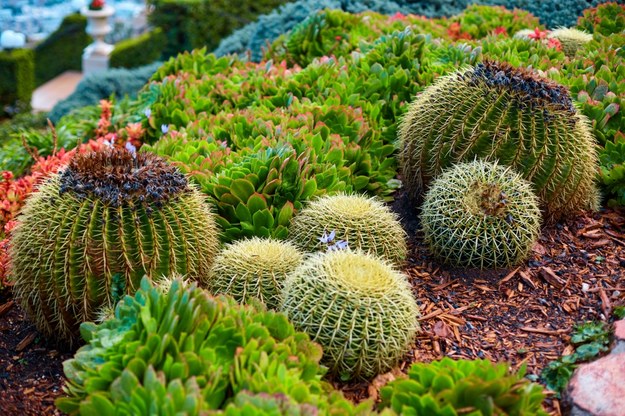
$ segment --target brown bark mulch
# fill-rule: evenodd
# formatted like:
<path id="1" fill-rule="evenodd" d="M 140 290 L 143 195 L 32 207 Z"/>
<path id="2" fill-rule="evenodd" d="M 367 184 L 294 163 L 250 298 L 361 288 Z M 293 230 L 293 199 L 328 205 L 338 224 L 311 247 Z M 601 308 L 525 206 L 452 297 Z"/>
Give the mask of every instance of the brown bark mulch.
<path id="1" fill-rule="evenodd" d="M 371 383 L 336 384 L 352 399 L 361 400 L 367 397 L 377 397 L 378 387 L 414 362 L 435 360 L 444 356 L 470 359 L 479 358 L 509 362 L 514 370 L 526 364 L 527 373 L 538 376 L 547 363 L 573 351 L 569 341 L 569 334 L 574 324 L 590 320 L 609 320 L 613 306 L 625 305 L 625 210 L 605 209 L 598 213 L 588 214 L 545 228 L 528 261 L 514 269 L 489 271 L 455 269 L 437 263 L 427 251 L 414 220 L 404 224 L 409 231 L 411 252 L 407 271 L 422 313 L 416 346 L 396 371 L 379 377 Z M 18 307 L 12 303 L 9 292 L 0 293 L 0 414 L 39 415 L 59 415 L 52 403 L 62 392 L 62 361 L 72 356 L 46 346 Z M 556 416 L 561 413 L 558 401 L 552 397 L 547 402 L 547 409 Z"/>

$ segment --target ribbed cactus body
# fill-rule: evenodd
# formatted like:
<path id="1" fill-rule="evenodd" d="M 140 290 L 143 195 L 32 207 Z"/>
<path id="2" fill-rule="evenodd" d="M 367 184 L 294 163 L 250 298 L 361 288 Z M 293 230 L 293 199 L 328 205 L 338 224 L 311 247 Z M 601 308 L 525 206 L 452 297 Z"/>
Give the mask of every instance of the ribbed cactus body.
<path id="1" fill-rule="evenodd" d="M 418 327 L 418 308 L 406 277 L 380 258 L 358 251 L 341 250 L 314 254 L 285 279 L 283 310 L 296 328 L 307 333 L 324 348 L 322 361 L 330 368 L 330 373 L 345 378 L 369 378 L 386 371 L 395 366 L 411 345 Z"/>
<path id="2" fill-rule="evenodd" d="M 566 89 L 527 70 L 514 68 L 504 63 L 487 61 L 478 65 L 440 78 L 415 99 L 401 123 L 399 137 L 402 149 L 401 161 L 404 184 L 411 196 L 417 198 L 426 190 L 429 184 L 443 169 L 461 161 L 470 161 L 476 157 L 511 166 L 532 183 L 548 219 L 567 215 L 583 209 L 595 209 L 598 204 L 598 194 L 595 182 L 597 159 L 594 140 L 587 119 L 576 110 Z"/>
<path id="3" fill-rule="evenodd" d="M 488 268 L 507 267 L 515 265 L 527 257 L 540 232 L 541 217 L 537 198 L 532 190 L 531 185 L 510 168 L 477 160 L 469 163 L 460 163 L 448 169 L 433 182 L 425 198 L 421 213 L 421 223 L 427 244 L 435 255 L 456 266 Z"/>
<path id="4" fill-rule="evenodd" d="M 64 344 L 71 344 L 78 339 L 78 327 L 81 322 L 94 319 L 100 308 L 112 305 L 124 295 L 135 291 L 144 275 L 154 278 L 176 272 L 190 279 L 199 280 L 207 277 L 218 245 L 217 232 L 213 216 L 199 191 L 189 185 L 185 176 L 156 156 L 139 154 L 136 159 L 120 150 L 101 154 L 77 156 L 67 168 L 44 183 L 26 203 L 13 234 L 10 254 L 12 260 L 11 275 L 15 285 L 15 294 L 40 331 Z"/>
<path id="5" fill-rule="evenodd" d="M 296 247 L 288 242 L 254 237 L 250 239 L 237 241 L 224 249 L 216 258 L 212 268 L 208 286 L 212 293 L 232 295 L 238 302 L 245 302 L 249 297 L 259 298 L 269 309 L 277 309 L 280 305 L 282 297 L 281 291 L 287 274 L 292 272 L 298 267 L 302 260 L 302 255 Z"/>
<path id="6" fill-rule="evenodd" d="M 555 38 L 560 42 L 562 49 L 566 56 L 571 57 L 575 56 L 578 50 L 584 47 L 588 43 L 593 40 L 593 35 L 577 29 L 571 28 L 559 28 L 552 31 L 548 34 L 548 38 Z"/>
<path id="7" fill-rule="evenodd" d="M 326 251 L 329 246 L 319 239 L 325 234 L 335 231 L 335 240 L 344 240 L 350 248 L 372 253 L 387 259 L 397 265 L 401 265 L 406 258 L 407 250 L 404 231 L 395 214 L 379 200 L 359 195 L 340 195 L 325 196 L 311 202 L 299 213 L 293 219 L 289 230 L 291 240 L 305 252 Z"/>

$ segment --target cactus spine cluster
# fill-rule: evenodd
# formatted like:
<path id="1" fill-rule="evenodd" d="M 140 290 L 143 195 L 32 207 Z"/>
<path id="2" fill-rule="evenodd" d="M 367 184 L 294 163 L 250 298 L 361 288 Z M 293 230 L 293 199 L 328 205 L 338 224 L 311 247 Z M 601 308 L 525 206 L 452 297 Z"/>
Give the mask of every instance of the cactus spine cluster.
<path id="1" fill-rule="evenodd" d="M 486 61 L 477 65 L 440 78 L 415 99 L 402 121 L 399 134 L 402 150 L 401 161 L 404 184 L 411 197 L 419 198 L 431 182 L 445 168 L 459 162 L 472 160 L 476 157 L 510 166 L 532 183 L 549 220 L 568 215 L 583 209 L 596 209 L 598 205 L 598 193 L 595 183 L 597 160 L 594 140 L 587 119 L 578 112 L 565 88 L 526 69 L 515 68 L 506 63 Z"/>
<path id="2" fill-rule="evenodd" d="M 350 248 L 372 253 L 387 259 L 397 265 L 401 265 L 407 256 L 407 248 L 405 240 L 405 232 L 397 218 L 383 203 L 376 199 L 358 195 L 340 195 L 326 196 L 313 201 L 293 218 L 290 230 L 290 239 L 305 252 L 325 251 L 327 247 L 319 238 L 325 233 L 335 232 L 335 239 L 346 241 Z"/>
<path id="3" fill-rule="evenodd" d="M 255 237 L 247 240 L 241 240 L 230 245 L 221 252 L 216 258 L 212 268 L 208 286 L 210 291 L 216 294 L 227 294 L 232 296 L 239 302 L 245 302 L 248 298 L 253 297 L 260 299 L 269 309 L 277 309 L 281 302 L 281 292 L 286 275 L 295 270 L 302 260 L 302 255 L 295 246 L 287 242 Z"/>
<path id="4" fill-rule="evenodd" d="M 331 374 L 339 375 L 344 379 L 353 378 L 369 378 L 392 368 L 408 350 L 418 328 L 418 308 L 406 277 L 380 258 L 360 251 L 340 250 L 324 253 L 316 253 L 300 265 L 285 281 L 282 309 L 296 328 L 309 334 L 313 340 L 322 345 L 324 354 L 322 361 L 328 366 Z"/>
<path id="5" fill-rule="evenodd" d="M 156 156 L 142 153 L 134 155 L 123 149 L 111 149 L 105 151 L 75 156 L 67 168 L 44 183 L 28 200 L 13 234 L 10 255 L 12 259 L 11 276 L 15 284 L 16 297 L 42 333 L 64 344 L 73 344 L 78 338 L 78 328 L 81 322 L 94 319 L 99 309 L 113 304 L 125 294 L 134 292 L 143 276 L 156 277 L 176 272 L 194 280 L 207 277 L 218 247 L 217 230 L 213 216 L 199 191 L 189 185 L 186 178 L 175 168 Z"/>
<path id="6" fill-rule="evenodd" d="M 552 31 L 548 34 L 548 38 L 554 38 L 559 41 L 566 56 L 571 57 L 575 56 L 578 50 L 584 47 L 588 43 L 593 40 L 593 35 L 577 29 L 571 28 L 559 28 Z"/>
<path id="7" fill-rule="evenodd" d="M 433 253 L 447 262 L 457 266 L 488 268 L 506 267 L 514 265 L 525 258 L 539 235 L 541 216 L 538 206 L 538 200 L 529 184 L 510 168 L 479 160 L 468 163 L 460 163 L 447 170 L 434 181 L 425 198 L 421 214 L 421 223 L 425 236 L 425 240 Z"/>

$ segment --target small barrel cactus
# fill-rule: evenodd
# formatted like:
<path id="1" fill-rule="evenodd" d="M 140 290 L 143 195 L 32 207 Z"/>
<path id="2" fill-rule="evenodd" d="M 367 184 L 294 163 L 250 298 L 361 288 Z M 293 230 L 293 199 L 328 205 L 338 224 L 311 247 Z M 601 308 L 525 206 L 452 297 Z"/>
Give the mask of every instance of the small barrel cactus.
<path id="1" fill-rule="evenodd" d="M 571 57 L 575 56 L 576 53 L 588 43 L 593 40 L 593 35 L 577 29 L 571 28 L 559 28 L 552 31 L 548 34 L 548 37 L 556 39 L 560 42 L 562 49 L 566 56 Z"/>
<path id="2" fill-rule="evenodd" d="M 425 236 L 425 240 L 435 255 L 456 266 L 488 268 L 508 267 L 516 264 L 527 256 L 539 234 L 541 217 L 537 198 L 532 190 L 531 185 L 510 168 L 479 160 L 468 163 L 460 163 L 447 170 L 434 181 L 425 198 L 421 214 L 421 223 Z"/>
<path id="3" fill-rule="evenodd" d="M 186 177 L 162 159 L 150 154 L 129 152 L 123 149 L 109 149 L 75 156 L 66 168 L 41 185 L 26 203 L 12 236 L 10 255 L 12 261 L 11 274 L 17 299 L 45 335 L 56 339 L 62 344 L 72 344 L 77 341 L 80 322 L 93 320 L 100 309 L 113 304 L 125 294 L 134 292 L 143 276 L 156 277 L 176 272 L 194 280 L 207 278 L 218 244 L 218 232 L 213 215 L 200 192 L 188 184 Z"/>
<path id="4" fill-rule="evenodd" d="M 599 203 L 595 179 L 598 165 L 594 139 L 587 118 L 578 112 L 565 88 L 527 69 L 513 67 L 506 63 L 486 61 L 477 65 L 440 78 L 415 99 L 402 121 L 399 134 L 402 149 L 401 161 L 404 184 L 410 196 L 417 199 L 426 191 L 430 182 L 446 168 L 458 162 L 481 158 L 512 167 L 533 184 L 547 219 L 551 220 L 585 209 L 596 209 Z"/>
<path id="5" fill-rule="evenodd" d="M 400 265 L 406 259 L 407 249 L 404 231 L 396 216 L 379 200 L 359 195 L 350 195 L 341 194 L 322 197 L 311 202 L 298 214 L 293 219 L 289 230 L 291 240 L 304 251 L 311 252 L 328 250 L 327 236 L 331 235 L 337 241 L 342 240 L 352 249 L 359 249 L 366 252 L 370 252 L 387 259 L 395 264 Z"/>
<path id="6" fill-rule="evenodd" d="M 277 309 L 281 302 L 281 292 L 286 275 L 296 269 L 302 261 L 302 255 L 296 247 L 288 242 L 255 237 L 247 240 L 241 240 L 230 245 L 221 252 L 216 258 L 212 268 L 208 286 L 210 291 L 216 294 L 227 294 L 232 296 L 239 302 L 244 302 L 250 297 L 259 298 L 269 309 Z"/>
<path id="7" fill-rule="evenodd" d="M 313 255 L 301 264 L 285 281 L 282 309 L 296 328 L 307 333 L 323 347 L 323 361 L 329 368 L 331 374 L 338 375 L 344 379 L 355 378 L 370 378 L 395 366 L 409 348 L 418 329 L 418 308 L 406 277 L 383 260 L 371 254 L 353 250 L 338 250 Z"/>

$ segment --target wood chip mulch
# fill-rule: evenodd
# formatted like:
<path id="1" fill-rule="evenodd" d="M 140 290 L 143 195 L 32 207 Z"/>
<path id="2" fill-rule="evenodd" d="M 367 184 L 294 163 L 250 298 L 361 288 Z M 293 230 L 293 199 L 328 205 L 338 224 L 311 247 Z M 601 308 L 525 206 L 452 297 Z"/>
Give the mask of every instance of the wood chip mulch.
<path id="1" fill-rule="evenodd" d="M 573 351 L 569 343 L 569 334 L 574 324 L 589 320 L 609 320 L 613 306 L 625 305 L 625 210 L 605 209 L 598 213 L 582 215 L 574 219 L 545 228 L 528 261 L 514 269 L 490 271 L 455 269 L 437 263 L 427 251 L 415 221 L 404 223 L 411 236 L 411 254 L 407 271 L 422 313 L 420 320 L 421 327 L 416 346 L 399 368 L 368 383 L 334 384 L 349 397 L 357 401 L 370 397 L 376 398 L 380 386 L 416 361 L 427 362 L 447 356 L 454 358 L 483 358 L 495 361 L 507 361 L 514 370 L 525 364 L 528 374 L 538 375 L 547 363 Z M 0 414 L 33 415 L 56 415 L 52 401 L 62 393 L 62 361 L 72 356 L 46 346 L 6 292 L 0 294 Z M 554 415 L 561 414 L 559 402 L 552 396 L 547 402 L 547 408 Z"/>

